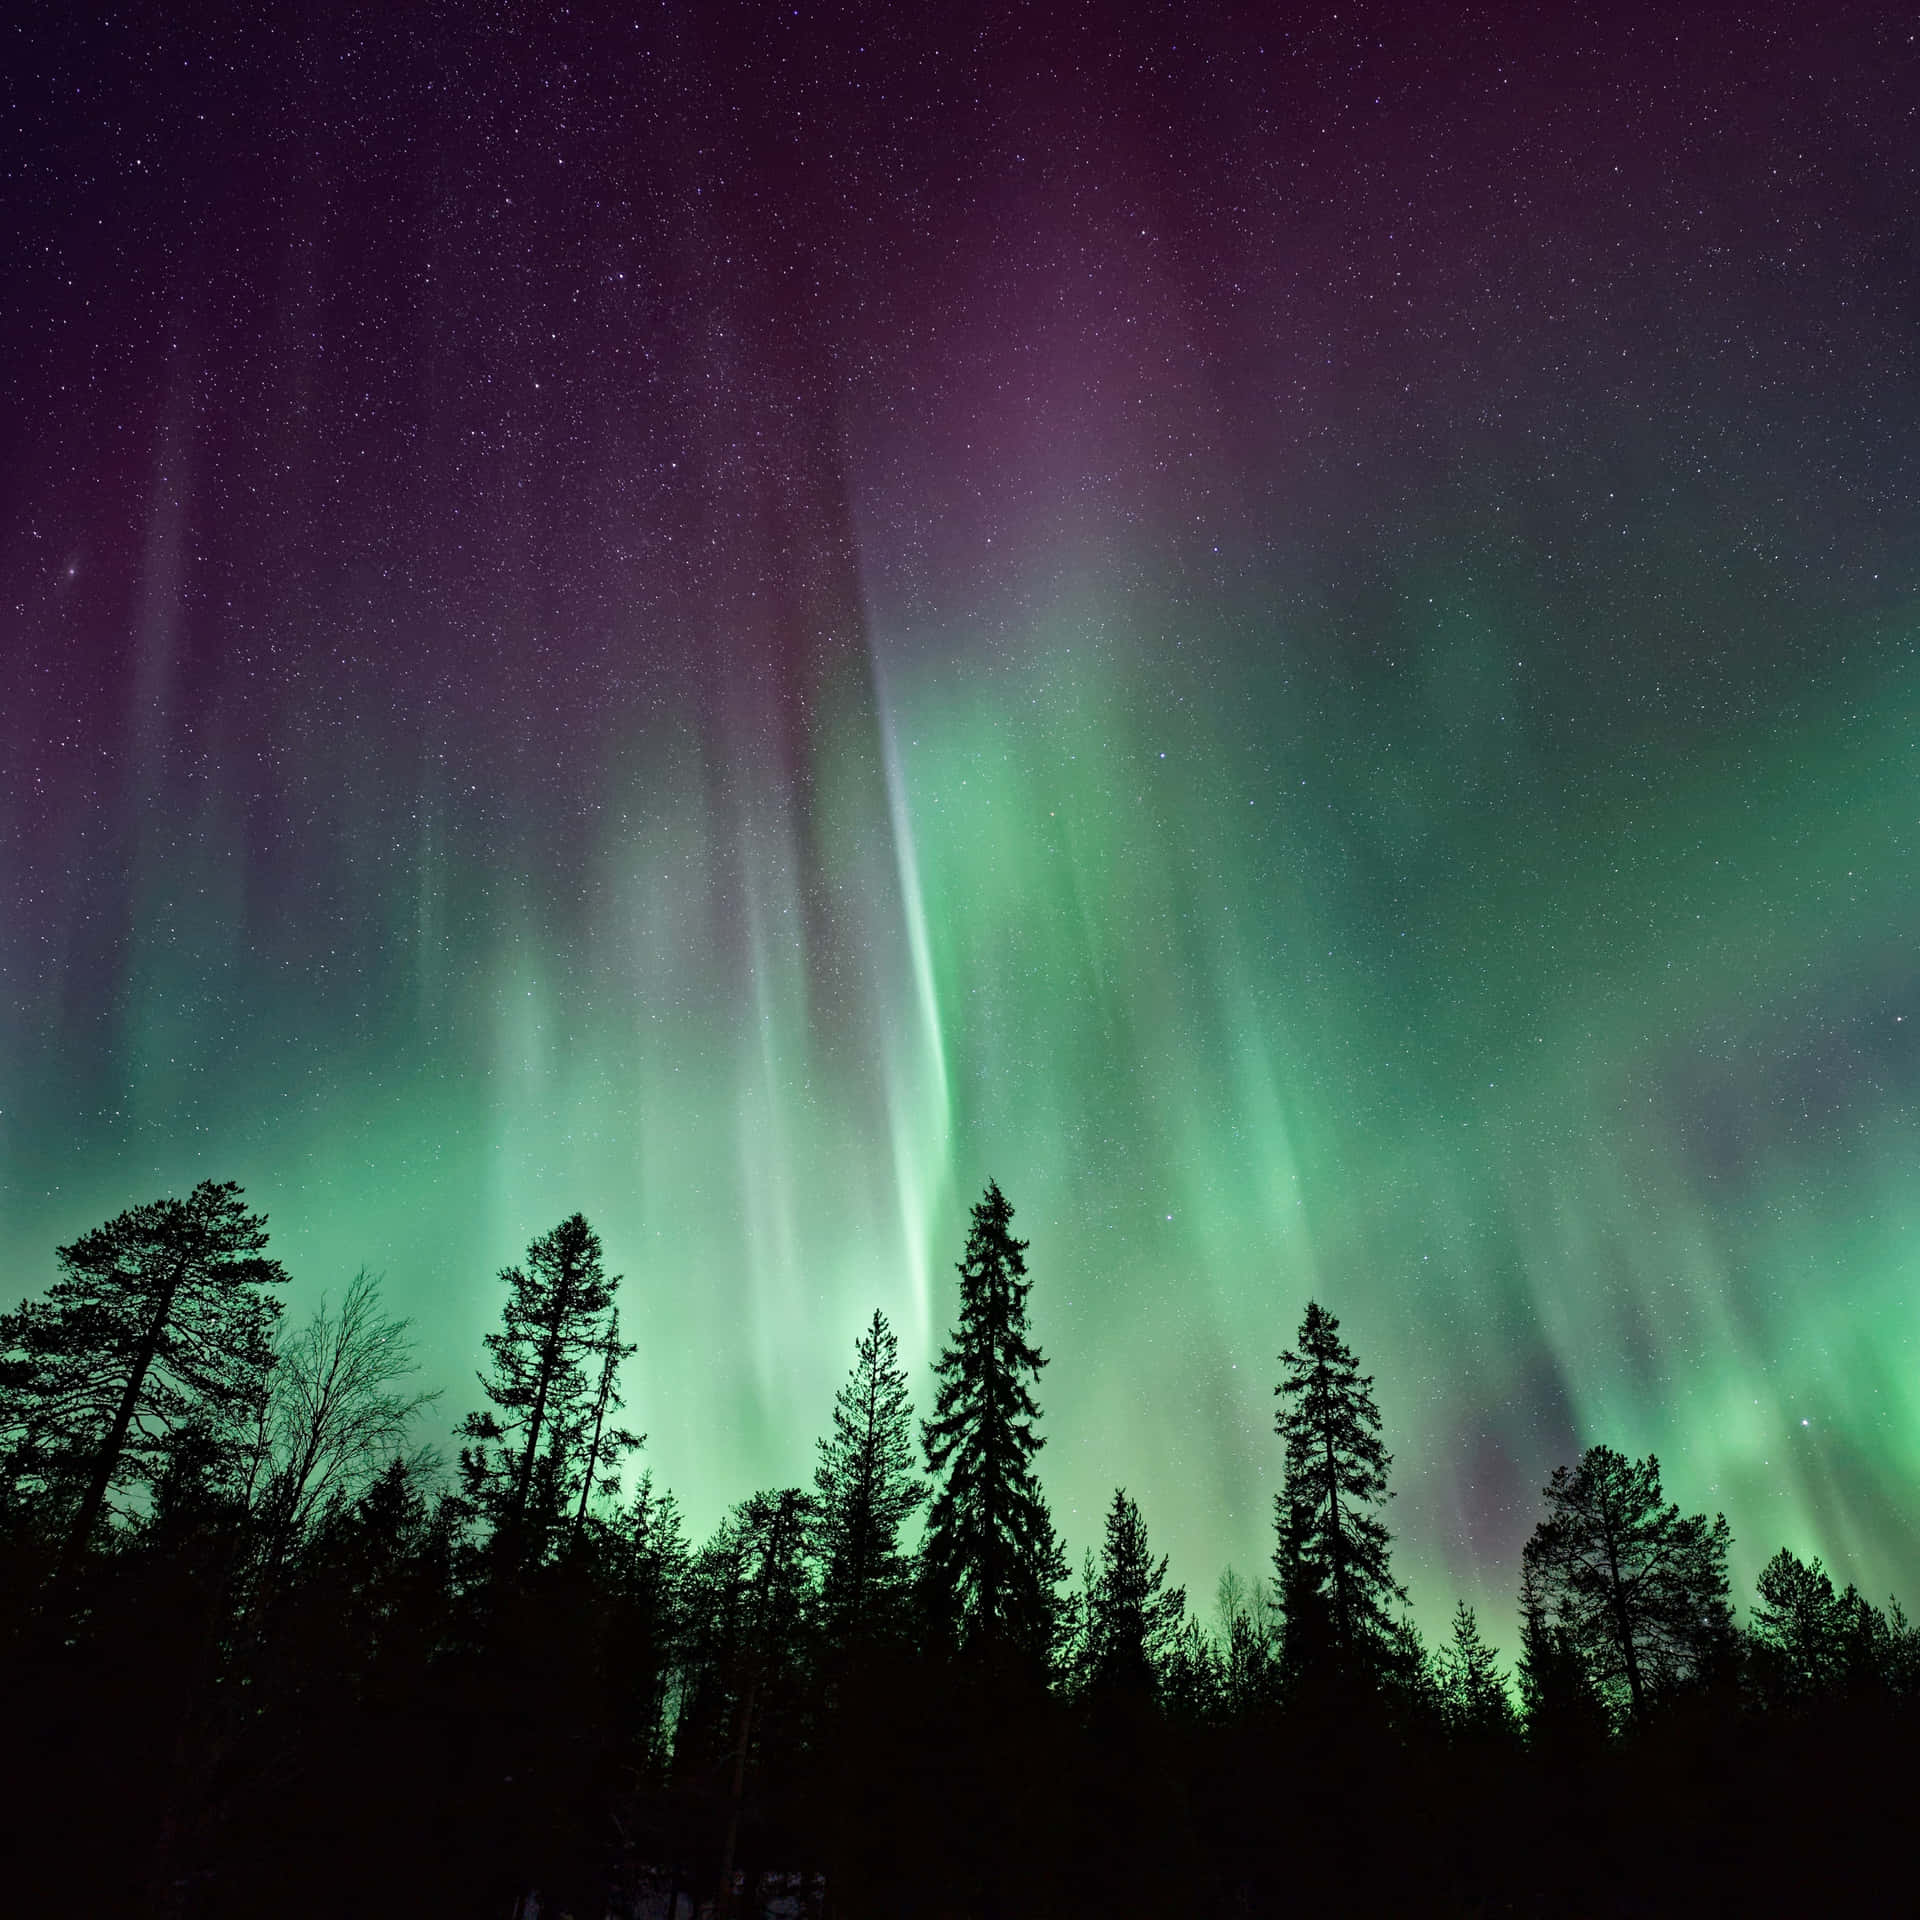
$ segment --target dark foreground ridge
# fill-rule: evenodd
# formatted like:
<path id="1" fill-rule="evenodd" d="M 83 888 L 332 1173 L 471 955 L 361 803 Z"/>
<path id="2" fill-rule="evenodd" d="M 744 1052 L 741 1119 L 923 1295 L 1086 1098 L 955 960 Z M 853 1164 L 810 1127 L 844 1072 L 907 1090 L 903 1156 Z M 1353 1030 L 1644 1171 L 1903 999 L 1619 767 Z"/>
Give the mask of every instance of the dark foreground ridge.
<path id="1" fill-rule="evenodd" d="M 505 1303 L 453 1472 L 417 1444 L 410 1339 L 366 1275 L 297 1331 L 284 1324 L 264 1222 L 230 1183 L 132 1209 L 59 1251 L 54 1285 L 0 1318 L 0 1635 L 7 1909 L 25 1915 L 312 1915 L 977 1917 L 1367 1913 L 1579 1915 L 1884 1910 L 1904 1899 L 1920 1717 L 1920 1633 L 1784 1549 L 1767 1566 L 1743 1627 L 1727 1587 L 1728 1524 L 1666 1502 L 1657 1465 L 1597 1445 L 1554 1474 L 1519 1573 L 1519 1644 L 1512 1683 L 1464 1605 L 1443 1648 L 1423 1646 L 1391 1567 L 1389 1456 L 1371 1386 L 1329 1312 L 1312 1302 L 1280 1364 L 1272 1579 L 1222 1578 L 1211 1628 L 1194 1617 L 1124 1489 L 1076 1581 L 1039 1482 L 1041 1354 L 1028 1333 L 1026 1251 L 997 1185 L 975 1206 L 930 1419 L 916 1422 L 892 1329 L 878 1312 L 858 1342 L 809 1486 L 753 1493 L 696 1547 L 668 1493 L 629 1466 L 644 1437 L 621 1425 L 619 1285 L 588 1222 L 566 1219 L 501 1276 Z"/>

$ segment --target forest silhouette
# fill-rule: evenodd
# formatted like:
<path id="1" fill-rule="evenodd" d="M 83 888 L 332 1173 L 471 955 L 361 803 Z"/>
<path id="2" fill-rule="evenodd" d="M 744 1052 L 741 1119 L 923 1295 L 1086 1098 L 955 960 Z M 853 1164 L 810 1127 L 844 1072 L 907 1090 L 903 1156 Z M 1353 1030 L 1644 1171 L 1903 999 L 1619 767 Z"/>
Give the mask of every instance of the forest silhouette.
<path id="1" fill-rule="evenodd" d="M 564 1219 L 500 1275 L 501 1309 L 451 1463 L 423 1444 L 411 1335 L 364 1273 L 298 1325 L 284 1313 L 265 1220 L 230 1182 L 132 1208 L 57 1251 L 54 1283 L 0 1317 L 0 1648 L 11 1910 L 43 1914 L 621 1916 L 1248 1916 L 1304 1912 L 1619 1914 L 1881 1907 L 1903 1883 L 1920 1705 L 1920 1631 L 1783 1547 L 1742 1609 L 1729 1588 L 1729 1523 L 1670 1503 L 1657 1464 L 1595 1443 L 1552 1474 L 1518 1568 L 1512 1666 L 1463 1602 L 1442 1645 L 1424 1644 L 1392 1565 L 1392 1469 L 1371 1379 L 1317 1301 L 1277 1359 L 1272 1566 L 1257 1580 L 1228 1571 L 1204 1616 L 1170 1580 L 1139 1505 L 1119 1487 L 1076 1576 L 1047 1506 L 1025 1246 L 997 1184 L 974 1206 L 930 1407 L 917 1413 L 892 1327 L 878 1311 L 857 1339 L 809 1485 L 752 1491 L 699 1543 L 620 1421 L 621 1283 L 583 1216 Z"/>

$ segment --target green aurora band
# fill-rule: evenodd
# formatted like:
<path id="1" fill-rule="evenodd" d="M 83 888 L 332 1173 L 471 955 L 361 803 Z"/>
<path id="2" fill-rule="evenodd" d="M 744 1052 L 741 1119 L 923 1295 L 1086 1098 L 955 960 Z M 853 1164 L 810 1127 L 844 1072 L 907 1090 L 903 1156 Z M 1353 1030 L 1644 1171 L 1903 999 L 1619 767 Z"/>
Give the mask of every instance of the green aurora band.
<path id="1" fill-rule="evenodd" d="M 220 1048 L 197 994 L 224 969 L 217 832 L 151 860 L 126 1005 L 125 1122 L 141 1148 L 9 1205 L 12 1270 L 32 1274 L 52 1242 L 147 1192 L 238 1171 L 310 1298 L 367 1263 L 421 1325 L 427 1370 L 457 1417 L 498 1298 L 487 1277 L 564 1210 L 582 1207 L 603 1232 L 642 1345 L 626 1381 L 652 1466 L 704 1526 L 751 1487 L 802 1480 L 859 1323 L 881 1306 L 921 1375 L 946 1327 L 966 1205 L 989 1173 L 1007 1186 L 1032 1246 L 1052 1500 L 1076 1555 L 1115 1483 L 1132 1489 L 1198 1600 L 1223 1564 L 1261 1568 L 1269 1550 L 1274 1359 L 1311 1295 L 1333 1306 L 1377 1379 L 1397 1464 L 1399 1564 L 1429 1625 L 1462 1593 L 1506 1618 L 1516 1553 L 1549 1468 L 1592 1440 L 1660 1454 L 1676 1497 L 1733 1518 L 1743 1579 L 1780 1543 L 1820 1552 L 1870 1592 L 1913 1591 L 1920 1432 L 1911 1049 L 1908 873 L 1920 684 L 1896 621 L 1857 634 L 1858 681 L 1763 744 L 1740 732 L 1683 757 L 1597 748 L 1582 765 L 1549 755 L 1527 664 L 1540 635 L 1438 598 L 1408 596 L 1403 664 L 1363 689 L 1299 668 L 1297 650 L 1252 615 L 1191 638 L 1140 595 L 1061 597 L 991 659 L 875 625 L 872 678 L 850 674 L 828 725 L 807 816 L 769 779 L 721 818 L 672 734 L 630 742 L 628 779 L 602 810 L 579 914 L 544 917 L 525 875 L 457 871 L 423 818 L 412 886 L 376 903 L 406 978 L 407 1053 L 346 1034 L 304 1096 L 241 1121 L 199 1064 Z M 730 837 L 741 851 L 742 966 L 721 963 L 711 882 Z M 298 1083 L 284 1051 L 228 1066 L 263 1085 Z"/>
<path id="2" fill-rule="evenodd" d="M 1671 1498 L 1730 1518 L 1741 1585 L 1782 1544 L 1920 1603 L 1920 1001 L 1914 882 L 1920 791 L 1920 180 L 1907 12 L 1806 10 L 1740 33 L 1693 9 L 1236 11 L 833 14 L 668 5 L 645 13 L 293 9 L 223 33 L 68 8 L 21 29 L 0 424 L 0 1305 L 50 1283 L 54 1248 L 131 1203 L 230 1177 L 269 1215 L 299 1315 L 366 1265 L 416 1323 L 440 1441 L 471 1406 L 502 1265 L 578 1209 L 624 1276 L 628 1418 L 700 1531 L 753 1489 L 805 1481 L 860 1326 L 884 1309 L 921 1384 L 950 1323 L 969 1202 L 995 1177 L 1030 1239 L 1048 1494 L 1076 1564 L 1121 1483 L 1202 1609 L 1223 1566 L 1259 1573 L 1271 1553 L 1276 1357 L 1317 1297 L 1375 1376 L 1395 1463 L 1397 1566 L 1429 1631 L 1465 1596 L 1511 1655 L 1517 1560 L 1549 1472 L 1591 1442 L 1660 1456 Z"/>

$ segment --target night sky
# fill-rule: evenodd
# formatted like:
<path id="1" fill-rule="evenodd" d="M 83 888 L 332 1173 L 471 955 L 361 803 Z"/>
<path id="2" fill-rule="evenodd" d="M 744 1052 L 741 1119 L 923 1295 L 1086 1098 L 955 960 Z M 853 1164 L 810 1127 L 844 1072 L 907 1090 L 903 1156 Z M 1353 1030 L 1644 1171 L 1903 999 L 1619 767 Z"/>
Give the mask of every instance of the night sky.
<path id="1" fill-rule="evenodd" d="M 1548 1471 L 1593 1441 L 1660 1456 L 1673 1497 L 1733 1522 L 1737 1598 L 1779 1544 L 1920 1602 L 1920 112 L 1920 56 L 1905 7 L 1464 9 L 772 8 L 649 2 L 615 15 L 530 7 L 165 9 L 6 26 L 0 62 L 0 1300 L 48 1285 L 54 1246 L 133 1202 L 231 1177 L 269 1214 L 299 1312 L 367 1264 L 419 1326 L 443 1434 L 470 1405 L 501 1266 L 577 1208 L 625 1275 L 629 1415 L 700 1532 L 753 1488 L 799 1481 L 872 1309 L 895 1320 L 924 1411 L 971 1199 L 997 1177 L 1030 1239 L 1050 1499 L 1075 1564 L 1123 1482 L 1197 1598 L 1270 1554 L 1275 1356 L 1317 1296 L 1375 1374 L 1396 1465 L 1398 1565 L 1429 1625 L 1465 1593 L 1509 1646 L 1518 1553 Z"/>

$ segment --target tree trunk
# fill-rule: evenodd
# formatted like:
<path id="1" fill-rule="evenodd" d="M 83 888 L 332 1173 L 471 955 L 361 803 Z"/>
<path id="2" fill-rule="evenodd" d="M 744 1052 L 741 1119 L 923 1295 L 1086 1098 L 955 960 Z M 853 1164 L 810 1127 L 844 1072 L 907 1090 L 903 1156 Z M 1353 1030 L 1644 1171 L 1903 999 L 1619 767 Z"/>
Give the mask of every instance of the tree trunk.
<path id="1" fill-rule="evenodd" d="M 609 1344 L 596 1403 L 592 1439 L 587 1453 L 582 1488 L 572 1528 L 572 1543 L 577 1545 L 583 1526 L 596 1467 L 606 1407 L 611 1391 L 618 1329 L 617 1321 L 608 1333 Z"/>
<path id="2" fill-rule="evenodd" d="M 1329 1485 L 1329 1533 L 1333 1574 L 1335 1629 L 1336 1639 L 1343 1655 L 1349 1650 L 1349 1632 L 1344 1545 L 1338 1495 L 1338 1471 L 1332 1432 L 1330 1427 L 1325 1435 Z"/>
<path id="3" fill-rule="evenodd" d="M 148 1372 L 157 1353 L 189 1256 L 183 1252 L 166 1282 L 139 1345 L 108 1436 L 99 1455 L 64 1547 L 57 1580 L 63 1587 L 77 1571 L 94 1528 L 97 1523 Z"/>
<path id="4" fill-rule="evenodd" d="M 526 1506 L 530 1493 L 540 1431 L 544 1421 L 546 1401 L 558 1363 L 567 1296 L 563 1293 L 556 1305 L 553 1327 L 542 1353 L 540 1377 L 529 1419 L 528 1437 L 516 1478 L 512 1516 L 512 1527 L 516 1556 L 523 1546 Z"/>
<path id="5" fill-rule="evenodd" d="M 716 1910 L 718 1920 L 729 1920 L 734 1910 L 733 1892 L 734 1864 L 740 1824 L 746 1760 L 749 1746 L 752 1716 L 758 1677 L 756 1672 L 750 1679 L 742 1704 L 740 1734 L 734 1757 L 730 1811 L 724 1847 Z"/>
<path id="6" fill-rule="evenodd" d="M 1627 1610 L 1614 1530 L 1609 1522 L 1603 1535 L 1610 1578 L 1609 1607 L 1619 1641 L 1629 1692 L 1632 1717 L 1637 1726 L 1644 1720 L 1643 1691 L 1631 1619 Z"/>
<path id="7" fill-rule="evenodd" d="M 551 1354 L 543 1354 L 541 1375 L 533 1407 L 530 1412 L 528 1437 L 515 1478 L 514 1501 L 514 1519 L 517 1532 L 524 1518 L 525 1507 L 529 1495 L 540 1429 L 544 1419 L 545 1403 L 551 1380 L 553 1365 Z"/>

